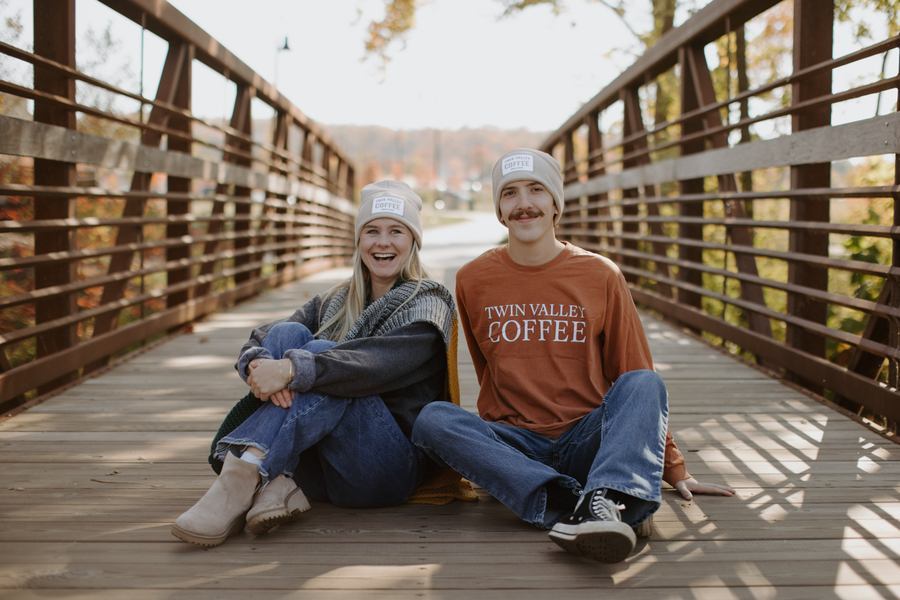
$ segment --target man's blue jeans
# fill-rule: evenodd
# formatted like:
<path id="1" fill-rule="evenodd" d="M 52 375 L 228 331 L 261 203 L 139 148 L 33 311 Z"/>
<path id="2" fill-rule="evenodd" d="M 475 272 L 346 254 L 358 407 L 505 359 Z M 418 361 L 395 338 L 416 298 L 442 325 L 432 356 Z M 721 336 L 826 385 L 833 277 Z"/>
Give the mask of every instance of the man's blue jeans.
<path id="1" fill-rule="evenodd" d="M 449 403 L 433 403 L 425 407 L 417 419 L 412 436 L 413 442 L 441 466 L 448 466 L 479 486 L 515 512 L 522 519 L 543 528 L 550 528 L 575 506 L 573 501 L 566 511 L 565 503 L 548 502 L 548 494 L 557 498 L 568 490 L 576 497 L 585 491 L 605 488 L 626 494 L 623 521 L 633 526 L 639 524 L 660 507 L 668 408 L 664 383 L 654 371 L 640 370 L 621 375 L 605 396 L 600 407 L 592 411 L 555 441 L 528 430 L 494 422 L 486 422 L 476 415 Z"/>
<path id="2" fill-rule="evenodd" d="M 346 398 L 311 392 L 295 393 L 291 407 L 286 409 L 267 401 L 248 419 L 218 443 L 216 453 L 223 460 L 228 451 L 239 455 L 249 445 L 266 453 L 259 471 L 269 481 L 282 473 L 292 477 L 307 496 L 317 500 L 326 500 L 343 507 L 370 507 L 395 505 L 404 502 L 421 482 L 425 457 L 404 435 L 380 397 Z M 333 346 L 334 342 L 315 339 L 304 325 L 290 322 L 276 325 L 264 339 L 263 346 L 276 358 L 281 358 L 286 350 L 300 348 L 317 353 Z"/>

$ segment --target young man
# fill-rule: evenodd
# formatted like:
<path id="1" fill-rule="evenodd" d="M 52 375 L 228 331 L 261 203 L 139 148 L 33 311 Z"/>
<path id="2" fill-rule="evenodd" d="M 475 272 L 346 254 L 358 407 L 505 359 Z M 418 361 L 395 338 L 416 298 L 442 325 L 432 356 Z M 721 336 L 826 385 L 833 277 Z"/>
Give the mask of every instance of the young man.
<path id="1" fill-rule="evenodd" d="M 635 547 L 634 527 L 649 536 L 651 522 L 644 523 L 660 506 L 663 479 L 689 500 L 693 493 L 733 494 L 731 487 L 700 483 L 687 473 L 682 456 L 667 429 L 667 391 L 654 369 L 648 344 L 624 277 L 612 261 L 556 239 L 554 227 L 563 210 L 563 186 L 560 165 L 548 153 L 520 148 L 506 154 L 495 164 L 492 176 L 494 202 L 499 220 L 509 229 L 509 245 L 488 251 L 458 271 L 457 298 L 461 319 L 480 385 L 477 416 L 449 403 L 432 403 L 422 411 L 413 431 L 413 442 L 438 463 L 450 467 L 491 494 L 525 520 L 542 528 L 552 528 L 550 538 L 568 552 L 611 564 L 625 559 Z"/>

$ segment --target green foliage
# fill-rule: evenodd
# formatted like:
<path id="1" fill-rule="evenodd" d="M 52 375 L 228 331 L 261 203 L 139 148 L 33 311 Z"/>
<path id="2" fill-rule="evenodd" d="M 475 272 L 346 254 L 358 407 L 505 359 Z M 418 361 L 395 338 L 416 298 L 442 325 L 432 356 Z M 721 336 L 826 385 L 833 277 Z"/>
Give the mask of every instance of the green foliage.
<path id="1" fill-rule="evenodd" d="M 407 32 L 415 26 L 415 14 L 422 0 L 384 0 L 385 16 L 381 21 L 372 20 L 368 28 L 368 38 L 365 43 L 366 56 L 378 56 L 381 60 L 384 68 L 390 60 L 388 50 L 394 41 L 403 41 Z M 605 6 L 618 16 L 621 23 L 647 48 L 656 43 L 663 33 L 672 27 L 672 22 L 678 0 L 652 0 L 654 19 L 653 31 L 639 32 L 634 29 L 628 17 L 629 3 L 625 0 L 588 0 Z M 505 6 L 502 16 L 510 16 L 534 6 L 548 5 L 556 16 L 565 11 L 564 0 L 497 0 Z"/>
<path id="2" fill-rule="evenodd" d="M 847 250 L 847 259 L 874 264 L 887 264 L 890 259 L 889 252 L 874 240 L 863 236 L 852 236 L 843 242 L 842 246 Z M 849 282 L 853 297 L 873 302 L 877 301 L 884 283 L 883 279 L 860 273 L 851 273 Z M 865 314 L 857 313 L 842 317 L 837 328 L 843 331 L 858 335 L 864 330 L 868 318 Z M 862 222 L 866 224 L 880 225 L 881 220 L 880 216 L 873 208 L 868 207 L 868 215 Z"/>
<path id="3" fill-rule="evenodd" d="M 33 304 L 21 304 L 0 310 L 0 333 L 14 331 L 35 325 L 35 310 Z M 33 269 L 13 269 L 0 271 L 0 297 L 6 297 L 30 291 L 32 287 Z M 15 157 L 3 156 L 0 160 L 0 183 L 23 184 L 31 183 L 33 179 L 32 168 L 29 162 Z M 18 196 L 0 196 L 0 220 L 28 220 L 34 217 L 33 198 Z M 0 258 L 17 258 L 33 255 L 34 240 L 31 235 L 7 233 L 0 236 Z M 34 340 L 21 344 L 13 344 L 5 349 L 10 364 L 14 366 L 32 359 L 34 355 Z"/>
<path id="4" fill-rule="evenodd" d="M 559 0 L 520 0 L 516 1 L 512 0 L 501 0 L 505 6 L 504 16 L 508 16 L 532 6 L 544 4 L 551 6 L 554 15 L 560 15 L 564 10 L 564 4 Z"/>
<path id="5" fill-rule="evenodd" d="M 835 0 L 835 17 L 837 21 L 850 23 L 854 25 L 854 36 L 857 42 L 873 39 L 873 27 L 866 17 L 862 15 L 859 9 L 866 11 L 869 15 L 882 21 L 887 27 L 887 36 L 892 37 L 900 34 L 900 4 L 895 0 Z"/>

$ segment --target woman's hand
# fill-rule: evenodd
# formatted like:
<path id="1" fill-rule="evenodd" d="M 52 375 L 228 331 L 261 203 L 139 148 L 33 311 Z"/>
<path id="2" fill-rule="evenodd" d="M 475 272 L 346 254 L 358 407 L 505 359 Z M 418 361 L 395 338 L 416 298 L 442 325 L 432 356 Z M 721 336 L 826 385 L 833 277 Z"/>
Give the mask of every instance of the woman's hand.
<path id="1" fill-rule="evenodd" d="M 284 363 L 290 359 L 273 360 L 267 359 L 253 359 L 249 365 L 251 371 L 248 377 L 247 381 L 252 393 L 263 401 L 270 400 L 275 404 L 283 408 L 290 407 L 293 397 L 293 392 L 286 387 L 290 382 L 283 379 L 288 375 L 290 366 L 286 369 Z"/>
<path id="2" fill-rule="evenodd" d="M 295 393 L 287 387 L 272 394 L 269 399 L 272 403 L 283 408 L 290 408 Z"/>
<path id="3" fill-rule="evenodd" d="M 730 496 L 734 494 L 735 490 L 729 487 L 716 484 L 705 484 L 701 483 L 694 478 L 690 477 L 675 483 L 675 487 L 682 495 L 686 500 L 691 500 L 694 493 L 698 493 L 719 495 Z"/>

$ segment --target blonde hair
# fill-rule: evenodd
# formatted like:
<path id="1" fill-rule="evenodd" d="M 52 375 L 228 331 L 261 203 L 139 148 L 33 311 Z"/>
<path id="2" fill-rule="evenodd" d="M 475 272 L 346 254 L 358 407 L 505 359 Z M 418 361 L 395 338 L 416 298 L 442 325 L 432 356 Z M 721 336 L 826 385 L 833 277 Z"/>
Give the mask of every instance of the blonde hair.
<path id="1" fill-rule="evenodd" d="M 337 342 L 341 341 L 366 308 L 366 301 L 371 293 L 371 282 L 368 269 L 363 262 L 358 246 L 353 257 L 353 272 L 351 277 L 332 288 L 327 294 L 326 298 L 333 299 L 341 290 L 348 289 L 345 302 L 329 320 L 323 323 L 314 335 L 317 337 L 331 327 L 336 325 L 327 339 Z M 414 240 L 409 254 L 397 278 L 406 281 L 414 281 L 418 284 L 412 294 L 397 308 L 395 312 L 412 299 L 419 291 L 422 281 L 430 277 L 419 259 L 418 245 Z"/>

